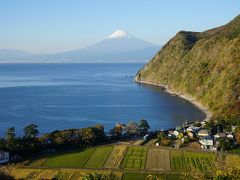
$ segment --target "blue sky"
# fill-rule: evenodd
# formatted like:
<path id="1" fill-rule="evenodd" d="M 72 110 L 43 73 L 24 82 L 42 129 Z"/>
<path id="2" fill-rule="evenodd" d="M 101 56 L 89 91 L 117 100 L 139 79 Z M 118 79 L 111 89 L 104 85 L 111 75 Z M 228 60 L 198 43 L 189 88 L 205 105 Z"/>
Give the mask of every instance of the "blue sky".
<path id="1" fill-rule="evenodd" d="M 240 13 L 240 4 L 239 0 L 179 0 L 90 0 L 0 0 L 0 49 L 5 48 L 20 49 L 35 53 L 48 53 L 76 49 L 90 45 L 101 40 L 117 29 L 123 29 L 133 35 L 145 40 L 158 44 L 164 44 L 180 30 L 202 31 L 225 24 Z"/>

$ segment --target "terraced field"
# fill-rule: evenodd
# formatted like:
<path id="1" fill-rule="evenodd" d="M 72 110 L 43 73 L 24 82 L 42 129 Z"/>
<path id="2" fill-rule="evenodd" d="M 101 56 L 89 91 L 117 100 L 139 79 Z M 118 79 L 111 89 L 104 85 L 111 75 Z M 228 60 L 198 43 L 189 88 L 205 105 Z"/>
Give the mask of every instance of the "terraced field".
<path id="1" fill-rule="evenodd" d="M 147 148 L 137 146 L 135 147 L 128 147 L 127 152 L 124 159 L 122 164 L 122 168 L 131 169 L 144 169 L 145 165 L 145 163 L 147 152 Z"/>
<path id="2" fill-rule="evenodd" d="M 113 146 L 106 146 L 104 147 L 100 147 L 96 148 L 94 152 L 88 160 L 84 166 L 84 168 L 99 168 L 103 167 L 103 166 L 109 155 L 112 152 Z"/>
<path id="3" fill-rule="evenodd" d="M 42 164 L 40 165 L 44 167 L 48 167 L 71 168 L 82 168 L 87 161 L 91 156 L 95 150 L 95 148 L 88 148 L 90 149 L 83 150 L 81 151 L 68 153 L 59 155 L 51 156 Z M 32 163 L 34 163 L 33 161 Z"/>
<path id="4" fill-rule="evenodd" d="M 163 174 L 147 173 L 143 173 L 129 172 L 125 172 L 122 177 L 122 180 L 145 180 L 149 179 L 150 180 L 154 179 L 161 180 L 172 180 L 187 179 L 185 178 L 178 174 L 179 175 L 173 174 Z"/>
<path id="5" fill-rule="evenodd" d="M 160 179 L 176 179 L 184 172 L 186 172 L 192 169 L 197 169 L 201 171 L 205 171 L 212 170 L 216 159 L 216 155 L 212 153 L 196 152 L 180 150 L 172 150 L 153 147 L 138 146 L 118 145 L 113 146 L 101 146 L 73 152 L 67 152 L 46 157 L 30 161 L 28 168 L 22 168 L 13 170 L 10 174 L 19 179 L 51 179 L 55 178 L 60 179 L 81 179 L 86 173 L 98 171 L 99 172 L 109 172 L 109 170 L 115 172 L 120 173 L 120 179 L 145 179 L 150 174 L 155 175 Z M 226 165 L 229 167 L 240 168 L 240 156 L 230 154 L 226 156 Z M 157 172 L 159 174 L 153 174 Z"/>
<path id="6" fill-rule="evenodd" d="M 180 151 L 172 150 L 170 151 L 171 163 L 171 170 L 178 171 L 184 171 L 194 169 L 202 170 L 203 171 L 212 169 L 214 163 L 215 155 L 210 153 L 199 153 L 184 151 Z"/>
<path id="7" fill-rule="evenodd" d="M 113 150 L 109 156 L 105 164 L 105 167 L 108 168 L 118 168 L 122 159 L 124 155 L 124 153 L 127 147 L 126 145 L 116 145 L 113 149 Z"/>
<path id="8" fill-rule="evenodd" d="M 153 149 L 153 148 L 148 150 L 147 159 L 145 168 L 151 170 L 170 170 L 170 159 L 169 150 L 161 149 Z"/>
<path id="9" fill-rule="evenodd" d="M 97 171 L 91 170 L 71 169 L 63 169 L 59 168 L 55 169 L 48 169 L 24 168 L 17 167 L 15 168 L 9 168 L 8 170 L 9 174 L 17 179 L 28 179 L 26 180 L 33 179 L 40 180 L 45 179 L 49 179 L 68 180 L 81 180 L 83 176 L 84 176 L 89 173 L 93 173 Z M 120 179 L 121 179 L 123 173 L 118 171 L 114 171 L 113 173 Z M 100 170 L 97 172 L 102 173 L 108 173 L 109 171 Z"/>
<path id="10" fill-rule="evenodd" d="M 240 156 L 238 155 L 227 155 L 226 158 L 226 164 L 227 166 L 232 168 L 236 168 L 240 169 Z"/>

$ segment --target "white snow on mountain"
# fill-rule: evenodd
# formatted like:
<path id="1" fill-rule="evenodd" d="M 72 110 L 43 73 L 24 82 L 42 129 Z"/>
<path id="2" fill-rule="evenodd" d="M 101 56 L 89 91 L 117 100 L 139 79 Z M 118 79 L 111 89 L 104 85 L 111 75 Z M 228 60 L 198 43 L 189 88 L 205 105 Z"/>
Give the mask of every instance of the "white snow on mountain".
<path id="1" fill-rule="evenodd" d="M 30 55 L 26 56 L 26 55 L 17 54 L 11 51 L 11 52 L 0 51 L 0 62 L 19 62 L 17 63 L 24 62 L 82 62 L 86 63 L 101 62 L 108 62 L 112 63 L 117 62 L 145 62 L 153 57 L 159 50 L 160 46 L 143 40 L 129 34 L 123 30 L 117 30 L 110 35 L 106 38 L 101 41 L 97 42 L 97 43 L 87 47 L 75 50 L 57 53 L 52 54 L 40 55 Z"/>
<path id="2" fill-rule="evenodd" d="M 107 39 L 118 38 L 131 38 L 133 37 L 126 32 L 127 31 L 121 30 L 116 30 L 116 31 L 112 33 L 112 34 L 107 37 Z"/>

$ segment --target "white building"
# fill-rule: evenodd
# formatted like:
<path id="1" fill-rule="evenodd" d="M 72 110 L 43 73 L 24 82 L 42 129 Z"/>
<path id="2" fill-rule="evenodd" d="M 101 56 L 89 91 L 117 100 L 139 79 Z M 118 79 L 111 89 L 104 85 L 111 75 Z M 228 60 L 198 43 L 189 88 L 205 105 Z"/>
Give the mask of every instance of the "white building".
<path id="1" fill-rule="evenodd" d="M 199 131 L 200 129 L 201 131 L 201 127 L 189 126 L 191 127 L 189 127 L 185 130 L 189 131 L 194 132 L 194 133 Z"/>
<path id="2" fill-rule="evenodd" d="M 215 139 L 226 138 L 226 133 L 218 133 L 214 135 L 214 137 Z"/>
<path id="3" fill-rule="evenodd" d="M 3 163 L 7 163 L 9 160 L 9 153 L 4 151 L 0 150 L 0 164 Z"/>
<path id="4" fill-rule="evenodd" d="M 215 150 L 213 146 L 214 144 L 213 139 L 209 136 L 204 136 L 206 137 L 202 137 L 199 141 L 201 144 L 202 149 L 206 149 Z"/>
<path id="5" fill-rule="evenodd" d="M 201 129 L 198 133 L 198 136 L 201 137 L 205 137 L 210 136 L 210 135 L 209 131 L 205 129 Z"/>

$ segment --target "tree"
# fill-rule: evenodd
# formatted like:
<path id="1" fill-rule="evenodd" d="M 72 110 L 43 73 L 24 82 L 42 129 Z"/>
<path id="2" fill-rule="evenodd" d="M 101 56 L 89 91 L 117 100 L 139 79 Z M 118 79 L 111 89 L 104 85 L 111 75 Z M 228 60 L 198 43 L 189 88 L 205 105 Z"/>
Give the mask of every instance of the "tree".
<path id="1" fill-rule="evenodd" d="M 15 137 L 15 128 L 13 127 L 9 128 L 8 129 L 6 135 L 6 140 L 9 142 L 14 141 Z"/>
<path id="2" fill-rule="evenodd" d="M 179 133 L 178 135 L 178 139 L 180 139 L 180 140 L 184 137 L 183 133 Z"/>
<path id="3" fill-rule="evenodd" d="M 235 134 L 236 140 L 239 145 L 240 145 L 240 128 L 238 128 Z"/>
<path id="4" fill-rule="evenodd" d="M 81 130 L 80 135 L 82 139 L 83 142 L 87 144 L 94 144 L 96 142 L 97 138 L 97 136 L 94 130 L 92 129 L 94 128 L 85 128 Z"/>
<path id="5" fill-rule="evenodd" d="M 34 140 L 39 133 L 38 128 L 37 130 L 38 126 L 34 124 L 31 124 L 27 126 L 24 128 L 24 138 L 28 138 L 31 139 L 32 137 Z"/>
<path id="6" fill-rule="evenodd" d="M 15 129 L 16 128 L 12 127 L 8 129 L 6 135 L 6 147 L 9 148 L 7 149 L 11 151 L 15 150 L 16 146 L 15 131 Z"/>
<path id="7" fill-rule="evenodd" d="M 218 147 L 224 150 L 230 149 L 231 144 L 229 140 L 227 138 L 223 138 L 219 140 L 219 144 Z"/>
<path id="8" fill-rule="evenodd" d="M 105 137 L 104 128 L 104 126 L 102 125 L 96 125 L 92 127 L 93 130 L 95 134 L 98 141 L 103 141 Z"/>
<path id="9" fill-rule="evenodd" d="M 158 140 L 159 141 L 161 141 L 168 138 L 165 134 L 164 132 L 160 132 L 157 134 Z"/>
<path id="10" fill-rule="evenodd" d="M 148 120 L 141 119 L 139 122 L 138 128 L 141 129 L 146 130 L 144 131 L 148 131 L 148 130 L 150 127 L 147 121 Z"/>
<path id="11" fill-rule="evenodd" d="M 130 134 L 135 134 L 137 132 L 138 128 L 138 124 L 135 122 L 132 121 L 128 122 L 126 129 L 127 133 Z"/>
<path id="12" fill-rule="evenodd" d="M 204 126 L 205 129 L 210 130 L 211 130 L 214 125 L 215 125 L 213 121 L 207 121 Z"/>
<path id="13" fill-rule="evenodd" d="M 112 127 L 114 128 L 110 130 L 111 135 L 115 138 L 121 138 L 123 129 L 122 128 L 120 125 L 116 125 L 118 126 Z"/>

